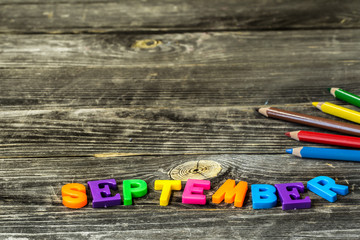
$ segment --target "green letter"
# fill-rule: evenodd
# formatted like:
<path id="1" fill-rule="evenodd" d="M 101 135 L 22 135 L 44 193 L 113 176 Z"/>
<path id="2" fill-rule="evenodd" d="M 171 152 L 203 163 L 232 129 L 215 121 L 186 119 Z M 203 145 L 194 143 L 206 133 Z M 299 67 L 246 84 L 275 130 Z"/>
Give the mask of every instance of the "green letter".
<path id="1" fill-rule="evenodd" d="M 144 180 L 138 179 L 132 179 L 130 180 L 124 180 L 123 183 L 123 193 L 124 205 L 132 205 L 132 197 L 138 198 L 143 196 L 147 194 L 147 184 Z"/>

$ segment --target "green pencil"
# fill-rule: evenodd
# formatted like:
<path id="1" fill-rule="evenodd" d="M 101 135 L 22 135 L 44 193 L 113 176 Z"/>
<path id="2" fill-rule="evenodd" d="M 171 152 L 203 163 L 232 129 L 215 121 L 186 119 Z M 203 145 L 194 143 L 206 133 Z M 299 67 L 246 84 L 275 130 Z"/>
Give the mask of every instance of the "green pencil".
<path id="1" fill-rule="evenodd" d="M 360 96 L 356 95 L 339 88 L 330 88 L 329 90 L 332 95 L 337 98 L 347 102 L 354 105 L 358 107 L 360 107 Z"/>

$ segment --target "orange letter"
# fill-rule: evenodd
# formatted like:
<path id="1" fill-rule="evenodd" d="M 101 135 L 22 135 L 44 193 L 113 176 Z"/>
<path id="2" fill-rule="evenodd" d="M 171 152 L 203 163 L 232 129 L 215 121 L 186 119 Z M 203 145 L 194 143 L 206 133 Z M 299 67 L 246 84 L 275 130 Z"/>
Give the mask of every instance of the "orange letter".
<path id="1" fill-rule="evenodd" d="M 217 204 L 222 202 L 225 197 L 225 202 L 228 203 L 233 203 L 235 199 L 234 207 L 242 207 L 245 196 L 248 189 L 248 185 L 247 182 L 241 181 L 235 186 L 235 180 L 228 179 L 213 195 L 212 198 L 212 202 Z"/>
<path id="2" fill-rule="evenodd" d="M 160 198 L 160 205 L 163 206 L 167 206 L 170 198 L 171 192 L 173 190 L 181 190 L 181 180 L 156 180 L 155 183 L 154 189 L 157 190 L 162 190 L 162 192 Z"/>
<path id="3" fill-rule="evenodd" d="M 87 205 L 87 201 L 86 188 L 83 184 L 75 183 L 69 183 L 71 184 L 67 184 L 62 187 L 62 194 L 63 202 L 62 200 L 63 205 L 64 205 L 69 208 L 81 208 Z"/>

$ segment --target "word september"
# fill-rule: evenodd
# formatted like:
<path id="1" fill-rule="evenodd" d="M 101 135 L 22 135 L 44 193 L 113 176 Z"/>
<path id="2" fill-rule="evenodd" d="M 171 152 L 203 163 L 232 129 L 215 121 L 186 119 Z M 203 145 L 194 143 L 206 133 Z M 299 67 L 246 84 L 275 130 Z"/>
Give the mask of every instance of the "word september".
<path id="1" fill-rule="evenodd" d="M 280 198 L 283 210 L 299 209 L 311 207 L 311 201 L 308 196 L 301 200 L 300 193 L 304 192 L 304 186 L 301 182 L 270 185 L 266 184 L 255 184 L 251 186 L 252 198 L 252 204 L 254 209 L 268 209 L 276 206 L 277 202 L 276 191 Z M 93 198 L 92 205 L 93 208 L 104 208 L 121 204 L 121 197 L 118 192 L 115 196 L 111 196 L 111 189 L 116 190 L 117 186 L 115 179 L 105 179 L 107 180 L 89 181 L 88 185 Z M 228 179 L 212 196 L 212 202 L 218 204 L 224 201 L 227 203 L 234 203 L 234 207 L 242 207 L 248 188 L 247 182 L 241 181 L 236 185 L 234 180 Z M 337 201 L 337 194 L 344 195 L 348 194 L 348 186 L 340 185 L 336 184 L 332 178 L 324 176 L 319 176 L 307 182 L 307 188 L 311 191 L 331 202 Z M 210 189 L 210 181 L 206 180 L 189 179 L 186 184 L 182 197 L 182 203 L 187 204 L 193 204 L 206 205 L 206 196 L 203 192 Z M 73 208 L 81 208 L 87 205 L 86 187 L 82 184 L 78 183 L 72 183 L 62 186 L 62 192 L 63 203 L 66 207 Z M 147 194 L 147 183 L 143 180 L 139 179 L 123 180 L 123 201 L 124 205 L 132 205 L 132 198 L 138 198 Z M 156 180 L 154 190 L 162 190 L 160 198 L 160 205 L 164 206 L 168 205 L 172 190 L 181 190 L 182 186 L 180 180 Z"/>

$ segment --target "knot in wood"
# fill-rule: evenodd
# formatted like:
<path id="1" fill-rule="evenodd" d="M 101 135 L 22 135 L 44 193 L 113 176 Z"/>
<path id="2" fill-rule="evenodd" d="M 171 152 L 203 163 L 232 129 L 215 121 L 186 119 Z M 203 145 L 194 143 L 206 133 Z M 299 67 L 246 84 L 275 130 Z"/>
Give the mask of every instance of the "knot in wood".
<path id="1" fill-rule="evenodd" d="M 172 179 L 185 181 L 189 179 L 207 179 L 215 177 L 219 174 L 222 168 L 220 164 L 214 161 L 208 160 L 201 160 L 197 161 L 190 161 L 177 166 L 173 169 L 171 170 L 169 174 Z"/>
<path id="2" fill-rule="evenodd" d="M 133 43 L 132 48 L 148 49 L 153 48 L 154 48 L 159 45 L 162 44 L 162 41 L 158 40 L 149 39 L 145 39 L 143 40 L 136 40 L 134 44 Z"/>

